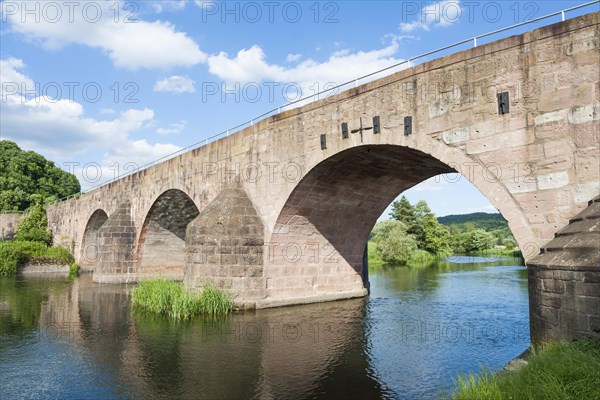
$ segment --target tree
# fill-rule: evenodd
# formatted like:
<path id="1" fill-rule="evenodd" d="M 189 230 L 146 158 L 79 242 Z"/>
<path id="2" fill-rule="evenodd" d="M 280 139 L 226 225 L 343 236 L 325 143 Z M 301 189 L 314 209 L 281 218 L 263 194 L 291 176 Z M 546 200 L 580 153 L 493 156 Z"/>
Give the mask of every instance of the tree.
<path id="1" fill-rule="evenodd" d="M 516 241 L 512 239 L 508 238 L 506 239 L 504 239 L 503 243 L 506 249 L 509 250 L 513 250 L 516 246 Z"/>
<path id="2" fill-rule="evenodd" d="M 54 163 L 46 159 L 41 155 L 32 151 L 22 151 L 13 141 L 1 140 L 0 145 L 0 210 L 6 210 L 23 211 L 32 205 L 31 195 L 38 195 L 42 197 L 42 202 L 45 203 L 72 195 L 80 191 L 80 184 L 75 176 L 56 167 Z"/>
<path id="3" fill-rule="evenodd" d="M 402 196 L 400 200 L 397 200 L 392 203 L 392 210 L 390 214 L 392 218 L 405 224 L 407 228 L 411 228 L 415 223 L 415 212 L 413 207 L 405 196 Z"/>
<path id="4" fill-rule="evenodd" d="M 463 242 L 464 250 L 469 253 L 482 251 L 488 249 L 492 247 L 494 242 L 494 237 L 489 233 L 481 229 L 476 229 L 466 233 L 465 232 Z"/>
<path id="5" fill-rule="evenodd" d="M 434 213 L 429 213 L 423 217 L 423 221 L 422 223 L 425 235 L 424 236 L 424 249 L 430 253 L 442 258 L 450 256 L 452 253 L 451 239 L 449 231 L 446 227 L 439 223 Z"/>
<path id="6" fill-rule="evenodd" d="M 377 243 L 377 248 L 381 256 L 382 260 L 388 263 L 404 264 L 408 261 L 417 249 L 417 244 L 412 235 L 408 234 L 406 229 L 406 225 L 400 221 L 388 220 L 377 224 L 374 230 L 375 234 L 375 239 Z"/>
<path id="7" fill-rule="evenodd" d="M 407 234 L 412 235 L 417 244 L 418 249 L 424 250 L 439 257 L 445 257 L 452 254 L 451 237 L 448 228 L 441 224 L 429 207 L 426 201 L 420 199 L 413 207 L 404 195 L 400 200 L 395 201 L 392 205 L 391 217 L 405 224 Z"/>
<path id="8" fill-rule="evenodd" d="M 46 212 L 41 203 L 41 196 L 37 194 L 38 198 L 34 196 L 33 200 L 35 203 L 29 209 L 27 214 L 23 217 L 18 226 L 15 233 L 15 240 L 22 241 L 40 242 L 49 246 L 52 245 L 52 235 L 48 228 L 48 224 Z"/>

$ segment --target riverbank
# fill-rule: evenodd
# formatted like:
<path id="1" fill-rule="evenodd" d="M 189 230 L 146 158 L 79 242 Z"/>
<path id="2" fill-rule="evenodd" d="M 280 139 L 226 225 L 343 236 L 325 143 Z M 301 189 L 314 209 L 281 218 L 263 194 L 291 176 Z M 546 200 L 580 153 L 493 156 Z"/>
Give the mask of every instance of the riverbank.
<path id="1" fill-rule="evenodd" d="M 0 275 L 14 275 L 25 266 L 29 266 L 38 273 L 36 266 L 44 266 L 42 269 L 48 273 L 48 266 L 55 266 L 61 270 L 65 269 L 68 274 L 69 266 L 74 263 L 74 259 L 67 249 L 60 247 L 50 247 L 42 243 L 37 242 L 19 241 L 4 241 L 0 243 Z"/>
<path id="2" fill-rule="evenodd" d="M 469 254 L 455 254 L 445 258 L 447 260 L 452 261 L 453 257 L 460 257 L 464 256 L 471 257 L 482 257 L 488 259 L 488 261 L 495 261 L 500 258 L 506 257 L 517 258 L 522 258 L 522 254 L 519 250 L 495 249 L 489 249 L 481 252 Z M 406 264 L 398 266 L 419 267 L 423 267 L 439 261 L 441 261 L 433 255 L 423 250 L 417 250 Z M 371 268 L 378 268 L 389 265 L 381 259 L 379 252 L 377 248 L 377 244 L 373 241 L 368 241 L 368 266 Z"/>
<path id="3" fill-rule="evenodd" d="M 510 370 L 505 370 L 495 374 L 489 371 L 458 377 L 456 384 L 456 392 L 449 397 L 454 400 L 477 399 L 600 399 L 600 344 L 592 341 L 581 341 L 572 343 L 557 343 L 545 344 L 538 349 L 534 349 L 527 357 L 526 363 L 521 363 L 521 368 Z"/>

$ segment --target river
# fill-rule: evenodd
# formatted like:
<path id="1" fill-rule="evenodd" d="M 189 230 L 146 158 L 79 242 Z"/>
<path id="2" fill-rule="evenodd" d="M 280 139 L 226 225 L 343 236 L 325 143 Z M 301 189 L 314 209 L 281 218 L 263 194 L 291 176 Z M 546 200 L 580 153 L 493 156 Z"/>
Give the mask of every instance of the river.
<path id="1" fill-rule="evenodd" d="M 518 259 L 489 259 L 459 256 L 427 267 L 370 268 L 371 293 L 368 298 L 239 313 L 222 320 L 199 319 L 178 323 L 131 313 L 129 305 L 130 286 L 93 284 L 89 273 L 78 278 L 40 279 L 0 278 L 0 397 L 8 399 L 34 398 L 89 399 L 152 399 L 183 398 L 190 399 L 295 398 L 392 398 L 397 399 L 436 398 L 450 390 L 457 375 L 487 368 L 497 371 L 529 346 L 527 270 Z"/>

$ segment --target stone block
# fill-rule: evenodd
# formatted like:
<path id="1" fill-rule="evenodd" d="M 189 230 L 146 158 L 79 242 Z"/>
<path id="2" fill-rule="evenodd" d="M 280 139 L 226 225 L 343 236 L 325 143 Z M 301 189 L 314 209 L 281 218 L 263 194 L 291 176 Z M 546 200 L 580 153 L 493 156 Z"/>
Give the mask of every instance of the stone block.
<path id="1" fill-rule="evenodd" d="M 567 171 L 558 171 L 560 172 L 555 172 L 538 176 L 537 178 L 538 186 L 540 190 L 554 189 L 563 187 L 569 185 L 569 175 Z"/>

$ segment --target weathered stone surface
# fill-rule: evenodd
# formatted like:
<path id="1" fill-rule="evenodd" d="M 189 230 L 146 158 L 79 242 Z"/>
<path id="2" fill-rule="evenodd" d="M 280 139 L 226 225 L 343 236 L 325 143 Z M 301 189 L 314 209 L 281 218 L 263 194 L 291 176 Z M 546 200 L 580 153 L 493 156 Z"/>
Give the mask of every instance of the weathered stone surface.
<path id="1" fill-rule="evenodd" d="M 211 202 L 186 228 L 185 266 L 184 283 L 189 290 L 197 290 L 208 283 L 228 291 L 238 302 L 243 303 L 265 297 L 263 269 L 264 226 L 245 190 L 239 183 L 233 183 Z"/>
<path id="2" fill-rule="evenodd" d="M 18 269 L 17 274 L 20 275 L 30 277 L 59 276 L 68 276 L 70 272 L 69 265 L 61 265 L 52 263 L 42 262 L 29 262 L 23 266 Z"/>
<path id="3" fill-rule="evenodd" d="M 11 213 L 9 214 L 0 214 L 0 240 L 9 240 L 13 238 L 15 232 L 18 225 L 23 214 L 15 213 Z"/>
<path id="4" fill-rule="evenodd" d="M 136 281 L 133 254 L 135 242 L 136 230 L 131 217 L 131 205 L 128 201 L 119 206 L 111 216 L 97 231 L 97 255 L 98 259 L 96 269 L 97 273 L 94 274 L 94 281 L 103 283 L 116 282 L 125 282 Z"/>

